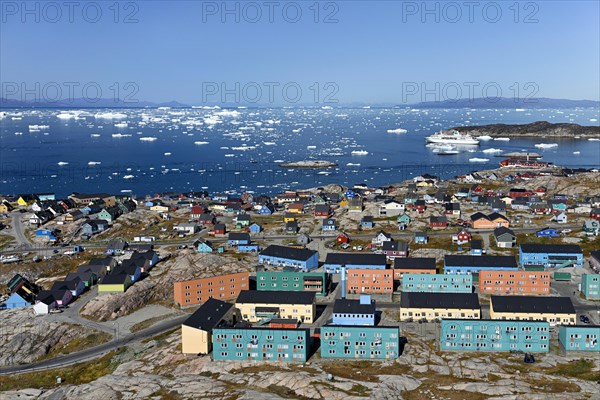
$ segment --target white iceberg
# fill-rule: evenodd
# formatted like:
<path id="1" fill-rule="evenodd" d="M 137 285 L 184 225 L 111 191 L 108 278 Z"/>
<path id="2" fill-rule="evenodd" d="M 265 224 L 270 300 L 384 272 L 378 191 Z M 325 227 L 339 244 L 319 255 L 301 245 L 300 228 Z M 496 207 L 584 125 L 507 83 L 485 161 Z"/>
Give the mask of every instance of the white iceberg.
<path id="1" fill-rule="evenodd" d="M 164 155 L 166 156 L 170 156 L 173 154 L 170 152 L 165 152 Z"/>
<path id="2" fill-rule="evenodd" d="M 548 149 L 558 147 L 558 144 L 556 143 L 542 143 L 538 144 L 535 144 L 535 147 L 541 149 Z"/>
<path id="3" fill-rule="evenodd" d="M 488 154 L 499 153 L 503 152 L 503 150 L 494 148 L 489 148 L 491 149 L 486 149 L 481 152 Z"/>
<path id="4" fill-rule="evenodd" d="M 470 157 L 469 162 L 476 163 L 482 163 L 487 162 L 490 160 L 486 158 L 471 158 Z"/>
<path id="5" fill-rule="evenodd" d="M 59 166 L 64 166 L 70 164 L 67 162 L 61 161 L 57 163 Z"/>
<path id="6" fill-rule="evenodd" d="M 493 139 L 492 137 L 487 135 L 482 135 L 484 136 L 480 136 L 476 138 L 480 140 L 481 141 L 488 141 Z"/>
<path id="7" fill-rule="evenodd" d="M 194 144 L 197 145 L 205 145 L 210 143 L 206 141 L 205 141 L 195 141 Z"/>
<path id="8" fill-rule="evenodd" d="M 392 133 L 401 134 L 409 132 L 405 129 L 399 128 L 395 129 L 389 129 L 388 128 L 387 133 Z"/>
<path id="9" fill-rule="evenodd" d="M 127 115 L 122 113 L 116 112 L 99 112 L 101 113 L 97 113 L 93 116 L 97 119 L 123 119 L 127 118 Z"/>
<path id="10" fill-rule="evenodd" d="M 126 175 L 122 177 L 124 178 L 122 179 L 133 179 L 134 177 L 134 175 Z"/>
<path id="11" fill-rule="evenodd" d="M 158 140 L 158 138 L 154 137 L 142 137 L 138 139 L 141 141 L 148 142 L 152 142 Z"/>
<path id="12" fill-rule="evenodd" d="M 89 161 L 88 164 L 90 166 L 94 166 L 99 165 L 102 163 L 98 161 Z"/>
<path id="13" fill-rule="evenodd" d="M 498 138 L 494 138 L 495 141 L 510 141 L 510 138 L 505 137 L 502 137 Z"/>
<path id="14" fill-rule="evenodd" d="M 369 153 L 368 151 L 362 150 L 355 150 L 350 153 L 353 155 L 368 155 Z"/>

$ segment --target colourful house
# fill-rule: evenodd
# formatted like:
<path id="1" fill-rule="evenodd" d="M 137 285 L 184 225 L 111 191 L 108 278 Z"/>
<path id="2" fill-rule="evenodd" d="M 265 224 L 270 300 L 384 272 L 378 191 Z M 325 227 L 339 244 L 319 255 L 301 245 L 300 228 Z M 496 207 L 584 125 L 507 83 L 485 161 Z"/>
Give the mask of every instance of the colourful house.
<path id="1" fill-rule="evenodd" d="M 473 255 L 446 255 L 444 259 L 444 272 L 447 274 L 473 274 L 483 270 L 517 270 L 518 268 L 517 262 L 513 256 L 493 256 L 481 255 L 477 256 Z"/>
<path id="2" fill-rule="evenodd" d="M 260 291 L 281 291 L 279 290 L 294 292 L 302 291 L 309 292 L 314 292 L 318 296 L 323 296 L 327 295 L 329 283 L 328 275 L 323 272 L 307 272 L 292 270 L 284 270 L 280 271 L 257 271 L 256 276 L 256 288 Z"/>
<path id="3" fill-rule="evenodd" d="M 8 309 L 18 308 L 22 307 L 26 307 L 31 305 L 32 304 L 25 299 L 17 292 L 11 294 L 9 298 L 4 302 L 5 307 Z"/>
<path id="4" fill-rule="evenodd" d="M 252 323 L 262 322 L 263 323 L 275 318 L 280 318 L 293 319 L 302 323 L 314 323 L 316 315 L 315 292 L 297 292 L 291 295 L 289 291 L 262 291 L 242 290 L 238 296 L 236 302 L 236 307 L 239 311 L 243 319 Z"/>
<path id="5" fill-rule="evenodd" d="M 560 268 L 574 266 L 579 268 L 583 268 L 583 253 L 579 245 L 571 244 L 521 244 L 519 250 L 519 258 L 521 266 L 534 265 L 541 265 L 545 268 Z"/>
<path id="6" fill-rule="evenodd" d="M 424 292 L 447 293 L 472 293 L 473 289 L 473 276 L 471 275 L 428 274 L 421 274 L 405 273 L 402 277 L 402 292 Z"/>
<path id="7" fill-rule="evenodd" d="M 570 297 L 540 296 L 491 296 L 490 303 L 490 315 L 491 319 L 512 320 L 548 321 L 551 326 L 557 325 L 575 325 L 576 321 L 576 312 Z"/>
<path id="8" fill-rule="evenodd" d="M 330 273 L 341 273 L 342 266 L 348 269 L 386 269 L 387 265 L 386 255 L 382 254 L 347 253 L 328 253 L 324 265 L 325 272 Z"/>
<path id="9" fill-rule="evenodd" d="M 600 346 L 598 341 L 600 337 L 600 326 L 596 325 L 574 325 L 576 326 L 560 325 L 558 334 L 559 342 L 562 348 L 567 351 L 587 351 L 596 352 L 600 351 Z"/>
<path id="10" fill-rule="evenodd" d="M 441 319 L 440 328 L 440 350 L 445 351 L 479 351 L 502 352 L 514 351 L 535 352 L 549 352 L 549 322 L 536 321 L 488 320 Z"/>
<path id="11" fill-rule="evenodd" d="M 209 354 L 212 350 L 212 335 L 213 329 L 223 324 L 233 324 L 235 317 L 235 309 L 233 304 L 210 298 L 188 318 L 184 321 L 181 327 L 182 339 L 182 353 L 187 354 Z"/>
<path id="12" fill-rule="evenodd" d="M 310 331 L 306 329 L 286 329 L 270 328 L 217 328 L 212 330 L 213 360 L 218 361 L 269 361 L 292 362 L 303 362 L 307 361 L 311 344 L 310 339 Z"/>
<path id="13" fill-rule="evenodd" d="M 124 293 L 133 283 L 131 275 L 124 270 L 117 267 L 109 274 L 103 277 L 98 286 L 98 293 Z"/>
<path id="14" fill-rule="evenodd" d="M 354 326 L 358 325 L 365 326 L 375 326 L 376 308 L 375 300 L 372 300 L 370 295 L 361 295 L 359 299 L 336 299 L 334 303 L 332 323 L 334 325 L 349 325 Z"/>
<path id="15" fill-rule="evenodd" d="M 399 327 L 373 326 L 340 326 L 328 325 L 321 328 L 321 348 L 320 353 L 322 358 L 370 359 L 394 359 L 398 357 L 400 350 Z"/>
<path id="16" fill-rule="evenodd" d="M 401 295 L 400 308 L 400 321 L 423 320 L 431 320 L 447 318 L 464 319 L 480 319 L 481 315 L 481 311 L 478 296 L 474 293 L 434 293 L 412 292 L 403 292 Z"/>
<path id="17" fill-rule="evenodd" d="M 600 300 L 600 274 L 583 274 L 581 278 L 581 288 L 580 290 L 584 297 L 589 300 Z"/>
<path id="18" fill-rule="evenodd" d="M 261 232 L 262 230 L 262 226 L 257 223 L 253 223 L 253 224 L 249 226 L 249 232 L 253 234 L 256 234 Z"/>

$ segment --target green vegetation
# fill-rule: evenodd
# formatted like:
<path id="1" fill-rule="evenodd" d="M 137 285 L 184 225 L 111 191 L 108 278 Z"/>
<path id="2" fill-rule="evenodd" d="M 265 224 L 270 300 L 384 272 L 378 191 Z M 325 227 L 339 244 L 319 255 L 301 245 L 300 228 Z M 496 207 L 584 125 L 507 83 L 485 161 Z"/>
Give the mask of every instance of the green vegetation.
<path id="1" fill-rule="evenodd" d="M 153 325 L 157 322 L 164 320 L 170 317 L 172 315 L 166 314 L 165 315 L 161 315 L 156 317 L 153 317 L 137 323 L 133 325 L 130 329 L 130 332 L 134 333 L 140 331 L 149 327 Z"/>
<path id="2" fill-rule="evenodd" d="M 13 245 L 14 241 L 14 239 L 12 236 L 4 235 L 0 235 L 0 250 L 3 250 Z"/>
<path id="3" fill-rule="evenodd" d="M 411 372 L 411 368 L 407 366 L 398 364 L 396 363 L 389 365 L 363 360 L 358 361 L 339 361 L 323 363 L 322 367 L 325 372 L 333 375 L 334 377 L 370 382 L 379 382 L 379 375 L 403 375 Z"/>
<path id="4" fill-rule="evenodd" d="M 564 364 L 559 364 L 553 368 L 548 371 L 551 374 L 591 381 L 600 381 L 600 371 L 593 371 L 595 364 L 593 360 L 583 359 L 578 360 L 574 361 Z"/>
<path id="5" fill-rule="evenodd" d="M 62 347 L 54 347 L 50 349 L 46 355 L 40 358 L 40 360 L 49 359 L 61 355 L 77 352 L 107 342 L 112 339 L 111 335 L 104 332 L 94 331 L 90 333 L 81 332 L 81 335 L 70 341 Z"/>
<path id="6" fill-rule="evenodd" d="M 118 364 L 115 360 L 117 355 L 122 353 L 124 349 L 113 351 L 100 358 L 87 362 L 79 363 L 68 367 L 43 371 L 7 376 L 0 376 L 0 392 L 10 390 L 19 390 L 28 388 L 43 389 L 53 388 L 57 386 L 55 378 L 60 377 L 63 384 L 69 384 L 78 385 L 91 382 L 111 373 L 117 368 Z"/>

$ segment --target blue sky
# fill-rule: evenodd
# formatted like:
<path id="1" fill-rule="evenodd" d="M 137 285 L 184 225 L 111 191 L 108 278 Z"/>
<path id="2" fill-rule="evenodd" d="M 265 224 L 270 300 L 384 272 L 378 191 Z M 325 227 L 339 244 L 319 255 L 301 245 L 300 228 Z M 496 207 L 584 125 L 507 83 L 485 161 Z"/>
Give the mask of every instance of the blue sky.
<path id="1" fill-rule="evenodd" d="M 103 98 L 115 94 L 115 82 L 120 89 L 120 97 L 136 92 L 131 98 L 158 102 L 174 100 L 190 104 L 219 101 L 224 94 L 222 84 L 230 90 L 226 101 L 243 103 L 248 99 L 258 99 L 258 103 L 268 103 L 270 84 L 274 103 L 282 103 L 297 98 L 294 91 L 300 88 L 303 102 L 331 100 L 371 103 L 411 103 L 461 97 L 485 97 L 484 86 L 488 88 L 487 96 L 500 94 L 504 97 L 525 96 L 599 100 L 600 96 L 599 1 L 544 1 L 516 3 L 512 1 L 476 2 L 471 17 L 466 2 L 427 2 L 429 13 L 423 8 L 424 2 L 378 1 L 317 2 L 312 1 L 274 2 L 273 22 L 269 21 L 269 9 L 264 2 L 229 2 L 226 7 L 238 13 L 223 14 L 222 2 L 172 1 L 120 2 L 117 16 L 111 2 L 80 2 L 71 23 L 68 8 L 61 8 L 61 16 L 44 2 L 30 2 L 31 11 L 28 15 L 21 2 L 3 2 L 0 23 L 0 76 L 5 96 L 7 87 L 14 92 L 11 98 L 24 98 L 23 85 L 16 94 L 13 83 L 23 84 L 38 97 L 51 96 L 42 89 L 54 82 L 63 87 L 66 98 L 68 82 L 77 82 L 73 97 L 81 97 L 83 85 L 93 83 L 102 90 Z M 253 22 L 257 6 L 263 15 Z M 328 14 L 334 23 L 324 23 Z M 134 23 L 123 23 L 128 15 Z M 134 81 L 136 90 L 125 84 Z M 98 8 L 103 14 L 96 19 Z M 320 89 L 317 96 L 315 82 Z"/>

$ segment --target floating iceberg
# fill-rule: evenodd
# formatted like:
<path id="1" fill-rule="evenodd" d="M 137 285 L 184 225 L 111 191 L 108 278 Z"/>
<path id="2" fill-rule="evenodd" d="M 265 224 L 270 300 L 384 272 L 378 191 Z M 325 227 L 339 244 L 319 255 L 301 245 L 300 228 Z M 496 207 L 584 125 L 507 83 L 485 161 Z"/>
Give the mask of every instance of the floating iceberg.
<path id="1" fill-rule="evenodd" d="M 127 115 L 122 113 L 116 112 L 99 112 L 101 113 L 97 113 L 93 116 L 97 119 L 123 119 L 127 118 Z"/>
<path id="2" fill-rule="evenodd" d="M 70 164 L 67 162 L 61 161 L 57 163 L 59 166 L 64 166 Z"/>
<path id="3" fill-rule="evenodd" d="M 486 149 L 481 152 L 488 154 L 499 153 L 503 152 L 504 151 L 500 149 L 490 148 L 491 149 Z"/>
<path id="4" fill-rule="evenodd" d="M 409 132 L 405 129 L 399 128 L 395 129 L 389 129 L 388 128 L 387 133 L 394 133 L 401 134 Z"/>
<path id="5" fill-rule="evenodd" d="M 102 164 L 100 163 L 102 162 L 94 161 L 89 161 L 88 164 L 90 166 L 94 166 Z"/>
<path id="6" fill-rule="evenodd" d="M 195 141 L 194 144 L 197 145 L 204 145 L 209 144 L 209 142 L 203 141 Z"/>
<path id="7" fill-rule="evenodd" d="M 269 146 L 276 145 L 276 142 L 263 142 L 263 144 Z"/>
<path id="8" fill-rule="evenodd" d="M 556 143 L 541 143 L 539 144 L 535 144 L 536 149 L 537 148 L 544 149 L 548 149 L 558 147 L 558 144 Z"/>
<path id="9" fill-rule="evenodd" d="M 117 123 L 113 125 L 117 128 L 127 128 L 128 126 L 129 125 L 125 122 L 121 123 Z"/>
<path id="10" fill-rule="evenodd" d="M 51 128 L 47 125 L 29 125 L 29 127 L 28 127 L 30 132 L 35 132 L 40 131 L 44 129 L 49 129 Z"/>
<path id="11" fill-rule="evenodd" d="M 124 178 L 122 179 L 133 179 L 134 177 L 134 175 L 126 175 L 122 177 Z"/>
<path id="12" fill-rule="evenodd" d="M 117 134 L 112 134 L 113 139 L 114 138 L 118 138 L 131 137 L 131 134 L 127 134 L 115 133 Z"/>
<path id="13" fill-rule="evenodd" d="M 158 140 L 156 137 L 143 137 L 139 138 L 140 141 L 151 142 Z"/>
<path id="14" fill-rule="evenodd" d="M 505 137 L 502 137 L 498 138 L 494 138 L 495 141 L 510 141 L 510 138 Z"/>
<path id="15" fill-rule="evenodd" d="M 310 145 L 306 147 L 308 148 L 306 149 L 316 149 L 317 147 L 318 146 Z"/>
<path id="16" fill-rule="evenodd" d="M 580 154 L 580 151 L 574 151 L 573 154 L 578 155 Z"/>
<path id="17" fill-rule="evenodd" d="M 368 155 L 369 153 L 368 151 L 362 150 L 355 150 L 350 153 L 353 155 Z"/>
<path id="18" fill-rule="evenodd" d="M 488 162 L 490 160 L 486 158 L 471 158 L 470 157 L 469 162 L 478 163 Z"/>
<path id="19" fill-rule="evenodd" d="M 94 137 L 99 137 L 102 135 L 98 134 L 92 134 L 89 136 Z"/>
<path id="20" fill-rule="evenodd" d="M 487 135 L 482 135 L 484 136 L 480 136 L 476 138 L 480 140 L 481 141 L 488 141 L 493 139 L 492 137 Z"/>
<path id="21" fill-rule="evenodd" d="M 166 156 L 170 156 L 173 154 L 170 152 L 165 152 L 164 155 Z"/>

